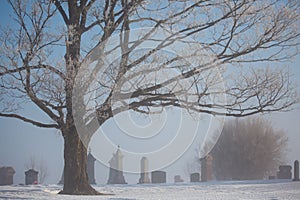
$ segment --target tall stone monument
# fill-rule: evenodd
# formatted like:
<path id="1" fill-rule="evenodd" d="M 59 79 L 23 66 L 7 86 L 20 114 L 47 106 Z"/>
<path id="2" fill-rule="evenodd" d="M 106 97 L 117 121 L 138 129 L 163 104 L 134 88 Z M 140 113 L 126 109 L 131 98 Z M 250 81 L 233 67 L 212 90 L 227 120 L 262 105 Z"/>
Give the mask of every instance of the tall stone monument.
<path id="1" fill-rule="evenodd" d="M 142 157 L 141 162 L 141 176 L 139 180 L 139 182 L 140 184 L 145 183 L 151 183 L 149 176 L 148 165 L 149 165 L 148 160 L 146 157 Z"/>
<path id="2" fill-rule="evenodd" d="M 119 145 L 116 153 L 113 153 L 113 156 L 109 162 L 110 166 L 109 173 L 109 178 L 107 184 L 127 184 L 123 175 L 123 161 L 122 161 L 124 156 L 122 154 Z"/>
<path id="3" fill-rule="evenodd" d="M 201 158 L 201 181 L 204 182 L 209 181 L 213 179 L 212 176 L 212 161 L 213 159 L 211 155 L 209 155 L 205 156 L 202 160 Z"/>
<path id="4" fill-rule="evenodd" d="M 293 181 L 299 181 L 299 162 L 297 159 L 294 163 L 294 177 Z"/>
<path id="5" fill-rule="evenodd" d="M 14 171 L 13 167 L 0 167 L 0 186 L 3 185 L 12 185 L 13 183 L 13 176 L 15 173 L 15 169 Z"/>

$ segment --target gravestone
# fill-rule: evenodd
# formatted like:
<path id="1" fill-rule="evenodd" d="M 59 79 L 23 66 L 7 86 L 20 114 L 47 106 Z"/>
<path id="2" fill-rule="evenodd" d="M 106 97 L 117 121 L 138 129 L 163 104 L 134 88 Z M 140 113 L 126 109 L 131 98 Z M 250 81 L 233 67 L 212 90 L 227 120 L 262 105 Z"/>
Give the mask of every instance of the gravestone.
<path id="1" fill-rule="evenodd" d="M 212 176 L 212 160 L 213 160 L 212 156 L 208 155 L 206 156 L 202 159 L 201 160 L 201 181 L 204 182 L 209 181 L 213 179 Z"/>
<path id="2" fill-rule="evenodd" d="M 174 178 L 174 182 L 177 183 L 184 182 L 184 181 L 181 177 L 180 175 L 175 175 Z"/>
<path id="3" fill-rule="evenodd" d="M 13 177 L 15 173 L 15 170 L 11 167 L 0 167 L 0 185 L 12 185 L 13 183 Z"/>
<path id="4" fill-rule="evenodd" d="M 299 181 L 299 162 L 297 159 L 294 163 L 294 177 L 293 181 Z"/>
<path id="5" fill-rule="evenodd" d="M 292 174 L 291 169 L 293 168 L 289 165 L 283 165 L 279 166 L 279 172 L 277 172 L 277 178 L 280 179 L 290 179 L 292 178 Z"/>
<path id="6" fill-rule="evenodd" d="M 145 157 L 144 156 L 141 160 L 141 176 L 139 180 L 140 185 L 141 184 L 144 183 L 151 183 L 149 176 L 148 165 L 149 165 L 148 163 L 148 159 Z"/>
<path id="7" fill-rule="evenodd" d="M 190 176 L 190 182 L 200 182 L 200 174 L 198 173 L 192 173 Z"/>
<path id="8" fill-rule="evenodd" d="M 25 172 L 25 184 L 28 185 L 38 184 L 38 172 L 32 169 L 29 169 L 29 170 Z"/>
<path id="9" fill-rule="evenodd" d="M 151 177 L 152 183 L 166 183 L 166 172 L 164 171 L 154 171 L 152 172 L 151 173 Z"/>
<path id="10" fill-rule="evenodd" d="M 120 147 L 118 147 L 118 150 L 113 155 L 113 156 L 109 162 L 110 166 L 109 173 L 109 178 L 107 184 L 127 184 L 123 175 L 123 162 L 122 160 L 124 156 L 123 156 L 121 152 Z"/>
<path id="11" fill-rule="evenodd" d="M 95 179 L 95 172 L 94 168 L 96 159 L 95 159 L 91 153 L 91 151 L 90 151 L 87 157 L 87 170 L 88 180 L 90 184 L 96 184 Z"/>

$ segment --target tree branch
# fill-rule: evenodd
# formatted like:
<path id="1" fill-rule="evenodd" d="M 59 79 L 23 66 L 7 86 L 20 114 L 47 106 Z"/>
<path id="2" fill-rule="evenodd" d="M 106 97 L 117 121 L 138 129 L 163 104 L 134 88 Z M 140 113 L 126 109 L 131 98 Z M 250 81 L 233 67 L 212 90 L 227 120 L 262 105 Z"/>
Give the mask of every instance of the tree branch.
<path id="1" fill-rule="evenodd" d="M 49 65 L 43 64 L 38 64 L 40 65 L 31 66 L 27 66 L 21 67 L 14 69 L 7 69 L 6 67 L 2 66 L 0 66 L 0 68 L 4 69 L 4 71 L 2 72 L 0 72 L 0 76 L 3 76 L 8 74 L 17 73 L 24 71 L 27 69 L 47 69 L 54 73 L 58 75 L 63 79 L 66 79 L 66 76 L 59 70 Z"/>
<path id="2" fill-rule="evenodd" d="M 67 26 L 69 24 L 69 20 L 67 15 L 66 14 L 66 13 L 63 8 L 62 9 L 61 2 L 58 0 L 54 0 L 54 3 L 56 7 L 59 11 L 61 15 L 62 16 L 65 23 Z"/>
<path id="3" fill-rule="evenodd" d="M 22 116 L 15 114 L 10 114 L 0 113 L 0 115 L 1 117 L 14 118 L 18 119 L 23 121 L 34 125 L 38 127 L 45 128 L 54 128 L 59 129 L 60 127 L 56 124 L 46 124 L 36 121 L 32 120 Z"/>

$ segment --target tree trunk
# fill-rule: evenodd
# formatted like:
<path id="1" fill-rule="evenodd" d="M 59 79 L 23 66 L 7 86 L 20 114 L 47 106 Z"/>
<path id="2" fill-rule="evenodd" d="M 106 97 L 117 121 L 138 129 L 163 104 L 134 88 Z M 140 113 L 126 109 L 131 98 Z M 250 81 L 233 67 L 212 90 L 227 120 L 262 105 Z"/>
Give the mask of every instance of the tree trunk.
<path id="1" fill-rule="evenodd" d="M 64 183 L 63 190 L 59 194 L 85 195 L 98 195 L 102 194 L 98 192 L 88 183 L 88 177 L 86 169 L 87 165 L 87 150 L 81 141 L 76 131 L 76 128 L 73 128 L 64 133 Z"/>

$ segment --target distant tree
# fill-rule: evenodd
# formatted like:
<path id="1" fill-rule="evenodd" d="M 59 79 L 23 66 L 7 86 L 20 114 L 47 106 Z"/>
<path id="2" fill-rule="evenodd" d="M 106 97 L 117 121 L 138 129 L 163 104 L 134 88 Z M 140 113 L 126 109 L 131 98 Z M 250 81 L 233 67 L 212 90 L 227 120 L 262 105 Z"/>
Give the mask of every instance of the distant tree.
<path id="1" fill-rule="evenodd" d="M 274 129 L 269 121 L 262 118 L 250 118 L 242 120 L 238 119 L 226 122 L 219 138 L 211 153 L 213 157 L 213 168 L 215 176 L 218 180 L 241 179 L 261 179 L 267 176 L 278 168 L 278 166 L 284 159 L 287 148 L 288 140 L 285 132 Z"/>

